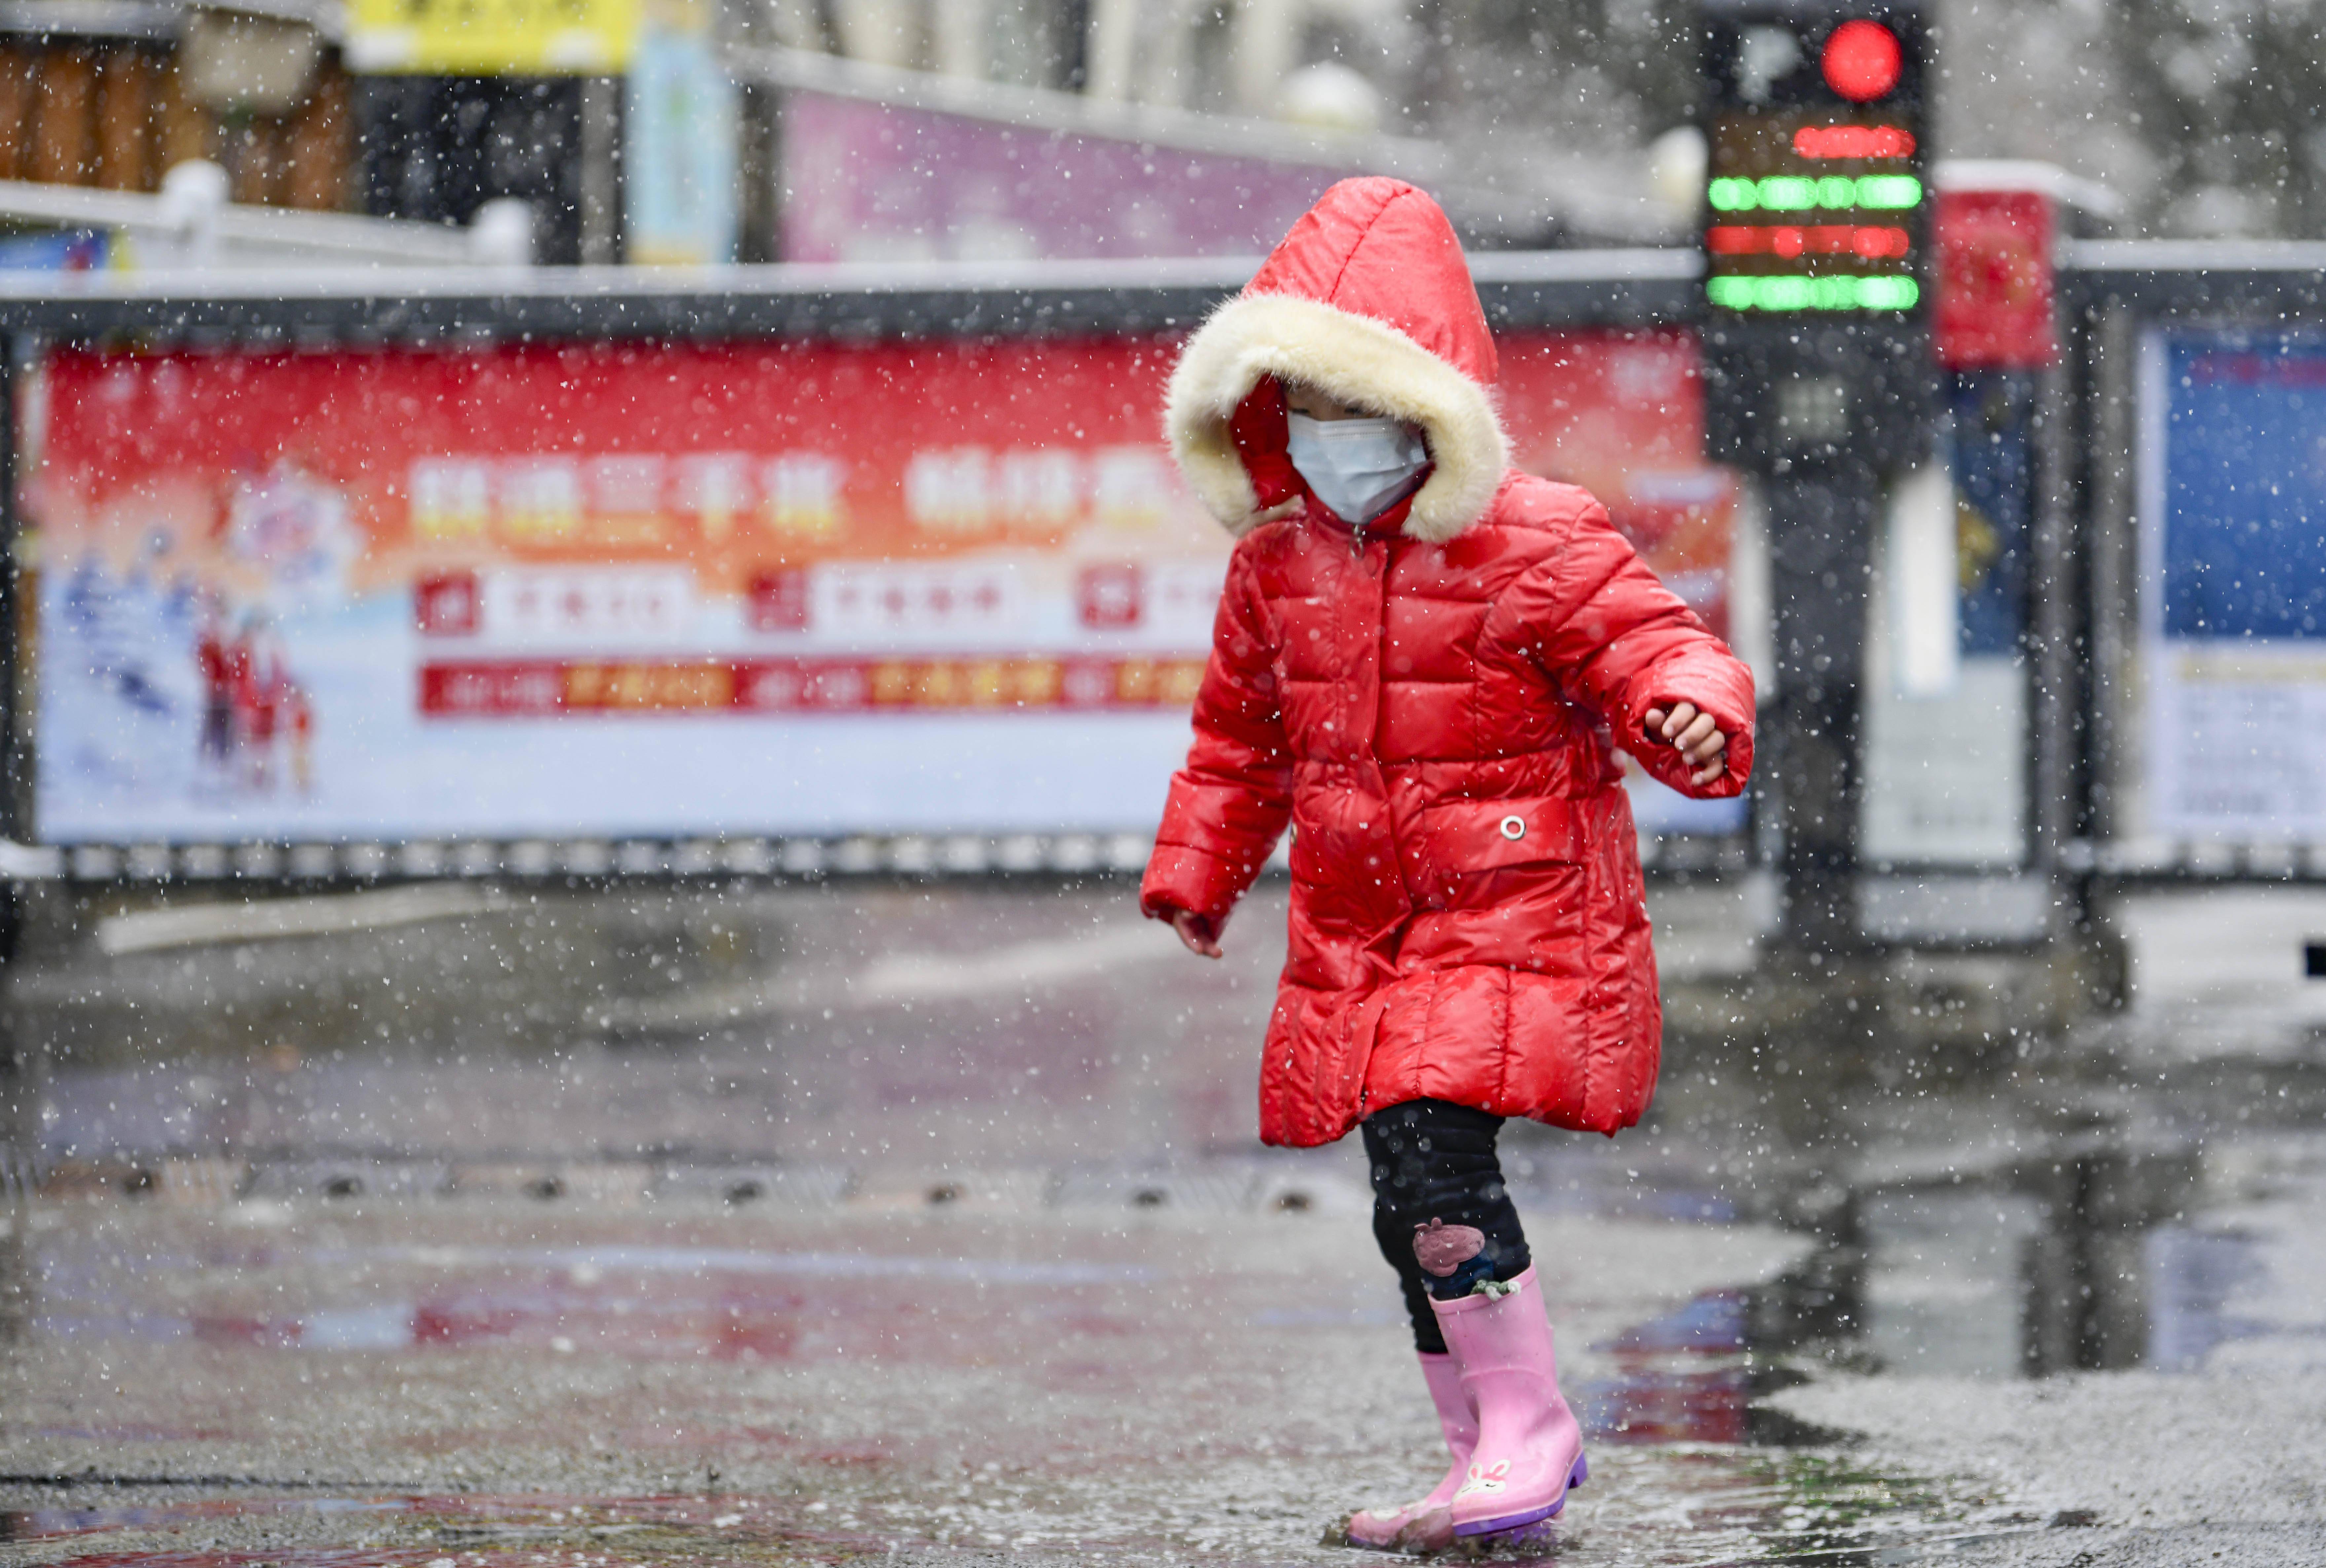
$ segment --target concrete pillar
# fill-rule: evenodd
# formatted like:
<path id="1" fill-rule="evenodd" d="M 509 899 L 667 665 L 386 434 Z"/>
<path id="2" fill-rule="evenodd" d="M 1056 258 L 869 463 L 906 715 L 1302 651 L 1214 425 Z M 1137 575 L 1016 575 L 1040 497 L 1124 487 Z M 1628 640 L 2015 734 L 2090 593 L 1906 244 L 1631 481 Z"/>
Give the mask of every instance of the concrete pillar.
<path id="1" fill-rule="evenodd" d="M 919 0 L 833 0 L 833 13 L 842 52 L 849 58 L 888 66 L 911 68 L 922 63 L 925 18 Z M 959 2 L 944 0 L 940 12 Z"/>
<path id="2" fill-rule="evenodd" d="M 817 0 L 767 0 L 767 19 L 773 34 L 773 42 L 783 46 L 823 51 L 829 49 L 833 42 L 826 36 Z"/>
<path id="3" fill-rule="evenodd" d="M 1239 0 L 1231 17 L 1231 82 L 1237 107 L 1243 113 L 1265 116 L 1270 109 L 1276 89 L 1294 65 L 1297 42 L 1296 30 L 1305 13 L 1298 0 Z"/>
<path id="4" fill-rule="evenodd" d="M 1194 71 L 1195 42 L 1200 18 L 1210 12 L 1210 0 L 1153 0 L 1144 6 L 1124 2 L 1118 8 L 1130 14 L 1127 96 L 1140 103 L 1176 107 L 1187 107 Z M 1093 56 L 1099 51 L 1094 39 Z"/>
<path id="5" fill-rule="evenodd" d="M 622 258 L 621 215 L 622 210 L 621 170 L 624 79 L 618 77 L 588 77 L 581 79 L 580 259 L 583 265 L 617 265 Z"/>
<path id="6" fill-rule="evenodd" d="M 1089 64 L 1085 96 L 1103 101 L 1123 101 L 1132 97 L 1132 78 L 1140 26 L 1140 7 L 1137 0 L 1090 0 L 1085 57 Z"/>
<path id="7" fill-rule="evenodd" d="M 945 75 L 975 79 L 986 79 L 991 72 L 991 0 L 939 0 L 932 8 L 930 31 L 934 69 Z"/>

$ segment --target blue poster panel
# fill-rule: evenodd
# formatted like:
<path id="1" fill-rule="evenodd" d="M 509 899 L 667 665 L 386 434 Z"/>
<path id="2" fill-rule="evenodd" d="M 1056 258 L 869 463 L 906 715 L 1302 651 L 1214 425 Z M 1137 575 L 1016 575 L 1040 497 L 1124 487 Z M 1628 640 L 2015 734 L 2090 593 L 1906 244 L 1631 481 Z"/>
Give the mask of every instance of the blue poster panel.
<path id="1" fill-rule="evenodd" d="M 2204 329 L 2151 331 L 2143 345 L 2141 472 L 2143 667 L 2148 700 L 2146 739 L 2149 830 L 2165 836 L 2277 842 L 2326 839 L 2326 334 Z"/>

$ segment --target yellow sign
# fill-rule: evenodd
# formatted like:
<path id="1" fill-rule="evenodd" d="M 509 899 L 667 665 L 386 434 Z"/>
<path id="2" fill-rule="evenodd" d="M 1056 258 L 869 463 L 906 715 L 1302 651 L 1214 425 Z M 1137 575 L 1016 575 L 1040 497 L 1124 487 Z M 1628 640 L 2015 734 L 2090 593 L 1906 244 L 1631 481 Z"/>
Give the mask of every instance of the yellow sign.
<path id="1" fill-rule="evenodd" d="M 368 74 L 507 75 L 597 75 L 622 73 L 629 65 L 640 29 L 642 0 L 351 0 L 344 56 L 350 70 Z"/>

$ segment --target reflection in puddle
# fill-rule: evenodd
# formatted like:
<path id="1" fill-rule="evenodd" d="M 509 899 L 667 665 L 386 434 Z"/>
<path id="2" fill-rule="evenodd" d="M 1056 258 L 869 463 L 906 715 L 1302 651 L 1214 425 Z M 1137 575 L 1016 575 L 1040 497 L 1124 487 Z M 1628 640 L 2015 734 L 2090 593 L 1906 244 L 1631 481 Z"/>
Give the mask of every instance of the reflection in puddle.
<path id="1" fill-rule="evenodd" d="M 2239 1231 L 2203 1231 L 2182 1225 L 2163 1225 L 2149 1232 L 2145 1239 L 2143 1263 L 2150 1285 L 2146 1363 L 2161 1371 L 2191 1372 L 2199 1369 L 2211 1351 L 2220 1345 L 2265 1332 L 2271 1327 L 2230 1311 L 2228 1303 L 2241 1288 L 2257 1282 L 2264 1273 L 2256 1239 Z"/>
<path id="2" fill-rule="evenodd" d="M 1804 1375 L 1774 1353 L 1801 1343 L 1799 1318 L 1792 1310 L 1803 1294 L 1800 1281 L 1812 1271 L 1806 1268 L 1763 1289 L 1707 1292 L 1674 1311 L 1643 1323 L 1600 1347 L 1614 1362 L 1614 1376 L 1578 1385 L 1577 1413 L 1596 1442 L 1646 1444 L 1676 1443 L 1768 1447 L 1842 1446 L 1843 1435 L 1813 1427 L 1762 1403 L 1764 1395 L 1802 1381 Z"/>
<path id="3" fill-rule="evenodd" d="M 1716 1292 L 1701 1295 L 1675 1311 L 1638 1326 L 1599 1348 L 1612 1356 L 1617 1368 L 1613 1378 L 1582 1385 L 1575 1404 L 1588 1433 L 1600 1441 L 1642 1443 L 1682 1442 L 1735 1444 L 1747 1441 L 1750 1389 L 1746 1349 L 1746 1314 L 1742 1292 Z"/>
<path id="4" fill-rule="evenodd" d="M 1867 1255 L 1861 1318 L 1863 1349 L 1881 1369 L 1916 1375 L 1996 1377 L 2015 1376 L 2022 1367 L 2022 1336 L 2034 1303 L 2023 1302 L 2022 1257 L 2042 1255 L 2043 1214 L 2034 1200 L 2014 1193 L 1949 1190 L 1879 1195 L 1859 1204 L 1859 1221 Z"/>
<path id="5" fill-rule="evenodd" d="M 861 1303 L 862 1289 L 906 1283 L 1056 1292 L 1150 1281 L 1154 1272 L 1142 1266 L 707 1247 L 604 1246 L 569 1247 L 388 1247 L 321 1249 L 305 1260 L 333 1272 L 436 1273 L 448 1277 L 405 1298 L 310 1309 L 295 1314 L 214 1312 L 189 1315 L 105 1307 L 106 1291 L 93 1284 L 50 1278 L 48 1295 L 69 1302 L 33 1318 L 37 1331 L 56 1338 L 123 1336 L 154 1341 L 348 1352 L 437 1349 L 483 1343 L 628 1356 L 697 1356 L 751 1362 L 791 1358 L 809 1321 L 878 1319 L 883 1309 Z M 147 1269 L 250 1265 L 248 1258 L 150 1259 Z"/>
<path id="6" fill-rule="evenodd" d="M 1805 1352 L 1858 1369 L 1929 1376 L 2002 1378 L 2147 1365 L 2164 1370 L 2194 1371 L 2212 1349 L 2250 1331 L 2228 1306 L 2256 1270 L 2251 1244 L 2233 1232 L 2206 1229 L 2187 1218 L 2200 1190 L 2200 1157 L 2191 1146 L 2137 1152 L 2097 1138 L 2083 1139 L 1977 1176 L 1835 1193 L 1805 1207 L 1819 1248 L 1804 1265 L 1767 1286 L 1743 1293 L 1735 1349 L 1772 1353 Z M 1724 1342 L 1698 1303 L 1694 1343 Z"/>
<path id="7" fill-rule="evenodd" d="M 329 1498 L 209 1498 L 130 1507 L 51 1507 L 0 1511 L 0 1542 L 29 1542 L 129 1529 L 167 1529 L 206 1519 L 221 1519 L 274 1514 L 342 1515 L 393 1511 L 409 1507 L 407 1502 Z"/>

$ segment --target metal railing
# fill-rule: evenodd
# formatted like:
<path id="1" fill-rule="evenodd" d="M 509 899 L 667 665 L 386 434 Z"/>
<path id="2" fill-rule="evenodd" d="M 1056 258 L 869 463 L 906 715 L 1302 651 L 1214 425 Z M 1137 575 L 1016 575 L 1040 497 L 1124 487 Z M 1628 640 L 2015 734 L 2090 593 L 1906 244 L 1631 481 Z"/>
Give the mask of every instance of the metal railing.
<path id="1" fill-rule="evenodd" d="M 170 336 L 256 344 L 330 338 L 349 341 L 540 339 L 705 341 L 758 338 L 843 339 L 992 338 L 1185 331 L 1242 286 L 1259 264 L 1257 258 L 1018 263 L 781 264 L 696 268 L 563 267 L 491 275 L 317 268 L 192 275 L 0 275 L 0 332 L 55 343 Z M 1491 322 L 1503 329 L 1671 325 L 1693 319 L 1699 264 L 1695 253 L 1647 248 L 1579 252 L 1493 253 L 1475 257 L 1473 273 Z"/>
<path id="2" fill-rule="evenodd" d="M 172 167 L 157 195 L 21 181 L 0 181 L 0 221 L 72 230 L 101 231 L 127 241 L 131 262 L 140 270 L 176 277 L 191 269 L 262 270 L 320 266 L 411 268 L 530 266 L 533 249 L 531 211 L 522 201 L 488 202 L 470 228 L 231 202 L 228 198 L 228 175 L 222 168 L 197 161 Z M 107 273 L 51 277 L 50 286 L 69 288 Z"/>

